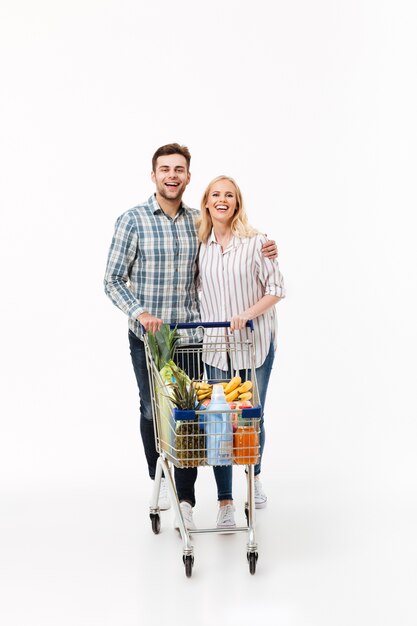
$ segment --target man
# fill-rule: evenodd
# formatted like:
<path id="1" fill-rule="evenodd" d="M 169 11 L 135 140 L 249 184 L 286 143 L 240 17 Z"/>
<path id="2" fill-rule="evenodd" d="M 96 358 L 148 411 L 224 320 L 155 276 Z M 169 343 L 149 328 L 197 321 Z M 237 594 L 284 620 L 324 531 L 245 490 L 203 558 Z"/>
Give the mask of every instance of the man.
<path id="1" fill-rule="evenodd" d="M 123 213 L 116 221 L 115 230 L 109 253 L 104 283 L 106 295 L 129 317 L 129 338 L 131 357 L 139 389 L 140 403 L 140 429 L 150 478 L 154 480 L 158 454 L 156 450 L 146 358 L 140 328 L 141 323 L 147 331 L 156 332 L 164 322 L 195 322 L 200 321 L 198 296 L 195 281 L 197 267 L 198 245 L 195 222 L 200 212 L 186 206 L 182 201 L 182 197 L 191 177 L 190 170 L 191 155 L 187 147 L 175 143 L 162 146 L 153 155 L 151 176 L 157 191 L 145 202 Z M 192 508 L 195 504 L 194 487 L 198 468 L 175 469 L 175 480 L 185 524 L 189 529 L 193 528 Z M 166 509 L 170 506 L 165 479 L 162 479 L 159 501 L 160 509 Z M 273 241 L 265 245 L 264 254 L 276 257 L 276 247 Z"/>

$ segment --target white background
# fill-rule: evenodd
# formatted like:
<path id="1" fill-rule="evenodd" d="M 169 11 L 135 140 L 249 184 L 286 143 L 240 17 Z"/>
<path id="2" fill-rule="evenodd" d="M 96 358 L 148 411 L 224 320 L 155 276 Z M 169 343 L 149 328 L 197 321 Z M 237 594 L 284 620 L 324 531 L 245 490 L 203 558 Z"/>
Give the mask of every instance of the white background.
<path id="1" fill-rule="evenodd" d="M 260 623 L 298 626 L 415 625 L 417 617 L 414 595 L 417 581 L 416 422 L 416 276 L 415 229 L 417 8 L 412 0 L 220 1 L 74 0 L 70 2 L 3 0 L 0 11 L 1 104 L 1 338 L 0 539 L 1 624 L 72 626 L 157 624 L 168 618 L 174 623 L 250 625 Z M 222 172 L 235 177 L 241 186 L 252 223 L 276 239 L 288 296 L 279 306 L 279 351 L 269 391 L 263 483 L 269 498 L 268 508 L 258 512 L 259 563 L 255 577 L 249 576 L 243 535 L 196 537 L 194 577 L 185 579 L 180 542 L 172 528 L 172 511 L 162 514 L 162 534 L 154 536 L 146 514 L 150 489 L 139 435 L 136 387 L 127 346 L 127 321 L 104 295 L 101 281 L 116 216 L 151 195 L 150 158 L 157 147 L 174 140 L 190 146 L 192 180 L 183 199 L 197 207 L 206 182 Z M 216 513 L 214 480 L 209 469 L 200 471 L 195 522 L 213 525 Z M 242 517 L 242 476 L 236 471 L 237 516 Z"/>

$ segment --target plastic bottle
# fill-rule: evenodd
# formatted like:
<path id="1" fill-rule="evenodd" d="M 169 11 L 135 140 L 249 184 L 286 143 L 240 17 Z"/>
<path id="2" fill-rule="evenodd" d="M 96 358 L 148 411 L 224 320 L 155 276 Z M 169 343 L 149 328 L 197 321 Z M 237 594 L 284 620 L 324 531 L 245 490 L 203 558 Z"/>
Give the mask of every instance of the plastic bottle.
<path id="1" fill-rule="evenodd" d="M 207 447 L 207 463 L 210 465 L 228 465 L 232 463 L 233 445 L 233 437 L 230 407 L 225 397 L 223 385 L 213 385 L 212 398 L 205 415 L 206 449 Z"/>

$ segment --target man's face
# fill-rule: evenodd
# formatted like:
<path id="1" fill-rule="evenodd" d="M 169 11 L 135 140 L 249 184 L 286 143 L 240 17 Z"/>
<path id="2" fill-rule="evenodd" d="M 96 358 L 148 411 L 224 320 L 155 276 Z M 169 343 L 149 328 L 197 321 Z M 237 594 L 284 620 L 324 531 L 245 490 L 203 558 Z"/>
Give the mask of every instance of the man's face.
<path id="1" fill-rule="evenodd" d="M 181 200 L 184 191 L 190 180 L 190 174 L 187 169 L 187 161 L 182 155 L 178 154 L 157 157 L 155 171 L 151 175 L 153 181 L 156 185 L 157 194 L 168 200 Z"/>

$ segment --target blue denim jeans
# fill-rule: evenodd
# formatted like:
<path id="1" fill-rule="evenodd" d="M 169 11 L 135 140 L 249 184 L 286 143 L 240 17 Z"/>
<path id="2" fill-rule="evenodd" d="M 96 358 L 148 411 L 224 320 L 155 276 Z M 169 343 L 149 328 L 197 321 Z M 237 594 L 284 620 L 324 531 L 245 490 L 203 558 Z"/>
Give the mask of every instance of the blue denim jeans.
<path id="1" fill-rule="evenodd" d="M 151 479 L 155 478 L 156 465 L 159 454 L 156 449 L 155 434 L 152 413 L 150 390 L 149 381 L 144 344 L 133 332 L 129 330 L 128 338 L 129 336 L 130 352 L 133 366 L 139 390 L 140 408 L 140 431 L 148 467 L 149 475 Z M 178 468 L 174 467 L 174 472 L 176 487 L 179 500 L 187 500 L 193 507 L 195 504 L 195 483 L 197 476 L 197 468 Z M 178 360 L 178 365 L 186 371 L 187 364 Z M 196 366 L 193 371 L 199 371 Z"/>
<path id="2" fill-rule="evenodd" d="M 263 415 L 269 381 L 275 356 L 275 351 L 273 343 L 271 342 L 270 350 L 263 364 L 255 370 L 258 389 L 259 398 L 262 408 L 262 413 L 260 421 L 260 459 L 258 464 L 256 464 L 254 470 L 255 476 L 260 474 L 262 458 L 265 442 L 265 438 L 264 415 Z M 214 468 L 218 492 L 218 499 L 232 499 L 232 465 Z M 225 378 L 225 372 L 209 365 L 205 365 L 208 379 L 216 379 Z M 246 370 L 240 370 L 239 375 L 245 380 Z M 226 377 L 231 378 L 233 374 L 230 368 Z M 220 497 L 220 494 L 231 494 L 226 497 Z M 247 379 L 251 378 L 249 371 Z"/>

